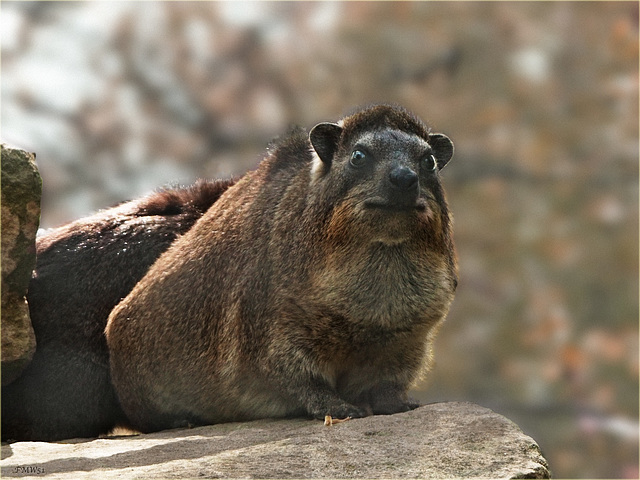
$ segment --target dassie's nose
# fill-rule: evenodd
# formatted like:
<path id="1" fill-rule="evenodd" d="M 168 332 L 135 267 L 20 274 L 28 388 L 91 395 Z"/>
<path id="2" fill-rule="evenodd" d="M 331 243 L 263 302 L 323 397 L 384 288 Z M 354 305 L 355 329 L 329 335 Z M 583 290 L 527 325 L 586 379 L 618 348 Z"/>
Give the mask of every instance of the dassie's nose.
<path id="1" fill-rule="evenodd" d="M 389 177 L 392 184 L 397 187 L 403 190 L 408 190 L 416 187 L 418 183 L 418 174 L 411 169 L 407 167 L 401 166 L 393 168 L 390 172 Z"/>

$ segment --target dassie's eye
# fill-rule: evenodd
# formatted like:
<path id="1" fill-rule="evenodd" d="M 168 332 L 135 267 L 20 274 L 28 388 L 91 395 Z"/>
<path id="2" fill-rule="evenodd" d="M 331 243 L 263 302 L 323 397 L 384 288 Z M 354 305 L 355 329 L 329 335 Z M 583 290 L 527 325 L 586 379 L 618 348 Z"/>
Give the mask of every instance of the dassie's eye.
<path id="1" fill-rule="evenodd" d="M 351 155 L 350 162 L 350 164 L 354 167 L 361 167 L 366 163 L 366 159 L 367 159 L 366 155 L 363 151 L 359 150 L 354 150 Z"/>
<path id="2" fill-rule="evenodd" d="M 427 155 L 424 160 L 424 166 L 425 164 L 427 170 L 432 171 L 437 171 L 438 165 L 437 166 L 437 161 L 434 155 Z"/>

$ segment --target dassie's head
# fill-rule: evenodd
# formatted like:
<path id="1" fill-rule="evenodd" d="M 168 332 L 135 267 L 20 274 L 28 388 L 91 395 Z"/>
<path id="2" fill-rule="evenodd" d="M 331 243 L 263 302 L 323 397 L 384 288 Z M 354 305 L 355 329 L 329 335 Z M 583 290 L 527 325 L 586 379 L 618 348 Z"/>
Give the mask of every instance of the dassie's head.
<path id="1" fill-rule="evenodd" d="M 367 109 L 346 118 L 338 123 L 321 123 L 311 130 L 309 138 L 317 156 L 313 169 L 313 181 L 325 185 L 325 195 L 333 204 L 334 210 L 329 225 L 329 237 L 340 242 L 349 242 L 358 234 L 367 240 L 392 245 L 427 236 L 448 249 L 449 240 L 449 217 L 443 190 L 439 178 L 439 172 L 451 159 L 454 149 L 451 140 L 445 135 L 433 133 L 418 119 L 400 107 L 382 105 Z"/>

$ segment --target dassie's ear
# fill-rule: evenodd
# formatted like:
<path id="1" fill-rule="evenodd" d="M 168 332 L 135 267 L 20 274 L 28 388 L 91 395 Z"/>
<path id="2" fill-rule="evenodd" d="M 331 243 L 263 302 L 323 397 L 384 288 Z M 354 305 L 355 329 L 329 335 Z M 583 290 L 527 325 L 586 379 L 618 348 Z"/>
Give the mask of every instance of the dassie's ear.
<path id="1" fill-rule="evenodd" d="M 445 167 L 452 157 L 454 152 L 454 147 L 452 142 L 446 135 L 437 133 L 435 134 L 429 134 L 428 144 L 433 148 L 437 161 L 438 171 Z"/>
<path id="2" fill-rule="evenodd" d="M 314 149 L 324 164 L 330 166 L 338 145 L 342 131 L 342 127 L 334 123 L 320 123 L 311 129 L 309 136 L 310 141 Z"/>

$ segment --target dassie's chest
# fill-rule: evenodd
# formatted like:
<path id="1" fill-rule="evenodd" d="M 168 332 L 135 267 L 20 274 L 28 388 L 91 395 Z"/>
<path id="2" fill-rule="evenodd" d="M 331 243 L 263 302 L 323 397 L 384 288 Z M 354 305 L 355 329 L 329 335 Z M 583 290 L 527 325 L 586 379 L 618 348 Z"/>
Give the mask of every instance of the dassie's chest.
<path id="1" fill-rule="evenodd" d="M 318 299 L 327 306 L 340 311 L 352 322 L 369 324 L 392 329 L 417 323 L 428 323 L 435 322 L 445 315 L 453 296 L 454 286 L 445 258 L 425 252 L 419 253 L 408 251 L 400 246 L 387 246 L 381 245 L 374 248 L 366 255 L 337 258 L 328 261 L 321 273 L 314 278 L 313 287 Z"/>

